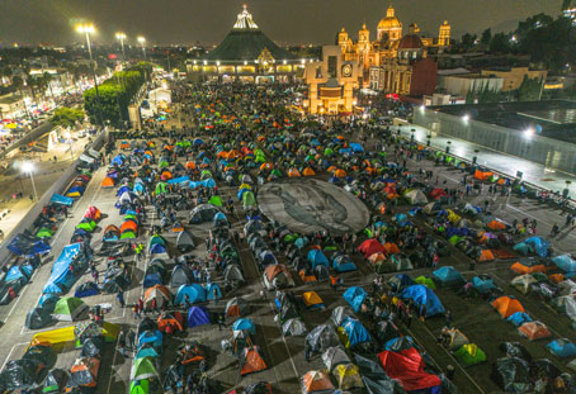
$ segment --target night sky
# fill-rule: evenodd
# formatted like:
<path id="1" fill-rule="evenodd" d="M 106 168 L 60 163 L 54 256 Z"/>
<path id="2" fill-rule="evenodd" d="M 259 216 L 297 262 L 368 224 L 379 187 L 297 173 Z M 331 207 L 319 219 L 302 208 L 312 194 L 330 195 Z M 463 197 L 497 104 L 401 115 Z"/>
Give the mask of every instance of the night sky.
<path id="1" fill-rule="evenodd" d="M 115 31 L 123 31 L 132 39 L 138 35 L 144 35 L 150 43 L 163 44 L 171 43 L 190 44 L 199 41 L 203 43 L 218 43 L 232 27 L 244 1 L 238 0 L 0 0 L 0 42 L 67 44 L 79 40 L 73 29 L 74 18 L 84 18 L 94 22 L 98 30 L 95 40 L 101 42 L 112 42 Z M 245 0 L 255 21 L 270 37 L 280 43 L 332 43 L 338 30 L 343 26 L 355 35 L 364 20 L 367 24 L 374 39 L 377 22 L 384 16 L 391 0 Z M 478 33 L 490 26 L 495 31 L 508 31 L 516 26 L 518 21 L 540 12 L 555 16 L 559 14 L 562 0 L 397 0 L 392 2 L 406 31 L 410 23 L 415 22 L 421 27 L 422 33 L 430 33 L 436 36 L 439 24 L 447 19 L 453 28 L 453 37 L 458 38 L 466 31 Z"/>

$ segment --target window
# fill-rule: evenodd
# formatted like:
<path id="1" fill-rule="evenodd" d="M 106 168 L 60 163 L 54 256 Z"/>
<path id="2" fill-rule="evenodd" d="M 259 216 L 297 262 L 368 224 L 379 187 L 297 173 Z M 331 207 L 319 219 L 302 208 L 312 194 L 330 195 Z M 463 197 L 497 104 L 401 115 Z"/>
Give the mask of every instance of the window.
<path id="1" fill-rule="evenodd" d="M 337 57 L 335 56 L 329 56 L 328 59 L 328 72 L 329 78 L 336 78 L 337 74 Z"/>

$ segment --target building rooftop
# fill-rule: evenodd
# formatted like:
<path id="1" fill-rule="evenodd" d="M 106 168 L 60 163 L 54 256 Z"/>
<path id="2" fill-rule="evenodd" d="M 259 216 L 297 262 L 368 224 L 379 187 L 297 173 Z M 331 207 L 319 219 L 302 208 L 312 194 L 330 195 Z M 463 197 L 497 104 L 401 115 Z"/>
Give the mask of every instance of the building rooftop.
<path id="1" fill-rule="evenodd" d="M 470 119 L 507 128 L 521 132 L 531 129 L 538 135 L 566 142 L 576 143 L 576 102 L 566 100 L 551 100 L 549 101 L 493 103 L 485 104 L 471 104 L 428 107 L 428 110 L 436 111 L 456 116 L 463 116 L 467 115 Z"/>

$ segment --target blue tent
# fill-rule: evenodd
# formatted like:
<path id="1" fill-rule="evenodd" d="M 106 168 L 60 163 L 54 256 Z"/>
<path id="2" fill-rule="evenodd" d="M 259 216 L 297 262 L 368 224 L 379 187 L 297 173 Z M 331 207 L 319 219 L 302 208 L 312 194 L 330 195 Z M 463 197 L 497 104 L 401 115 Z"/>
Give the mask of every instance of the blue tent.
<path id="1" fill-rule="evenodd" d="M 16 255 L 19 256 L 32 257 L 37 254 L 42 254 L 51 251 L 51 246 L 41 241 L 36 241 L 31 244 L 25 240 L 21 240 L 21 236 L 17 235 L 10 243 L 7 248 Z"/>
<path id="2" fill-rule="evenodd" d="M 256 333 L 256 329 L 253 321 L 249 318 L 241 318 L 237 320 L 236 320 L 233 325 L 233 331 L 248 331 L 250 334 L 255 335 Z"/>
<path id="3" fill-rule="evenodd" d="M 166 251 L 166 246 L 162 244 L 158 243 L 157 243 L 150 245 L 150 254 L 158 254 L 165 253 Z"/>
<path id="4" fill-rule="evenodd" d="M 189 309 L 188 316 L 188 327 L 191 328 L 201 325 L 210 325 L 209 314 L 205 307 L 194 306 Z"/>
<path id="5" fill-rule="evenodd" d="M 480 278 L 482 277 L 475 276 L 472 280 L 473 287 L 481 294 L 485 294 L 489 292 L 491 290 L 496 288 L 496 285 L 495 285 L 493 280 L 489 278 L 485 279 Z"/>
<path id="6" fill-rule="evenodd" d="M 193 141 L 193 144 L 199 146 L 199 145 L 203 145 L 204 143 L 203 139 L 197 138 Z"/>
<path id="7" fill-rule="evenodd" d="M 134 187 L 132 192 L 135 193 L 143 193 L 145 189 L 144 185 L 140 183 L 136 183 Z"/>
<path id="8" fill-rule="evenodd" d="M 350 143 L 350 146 L 354 153 L 355 152 L 364 152 L 364 150 L 360 143 Z"/>
<path id="9" fill-rule="evenodd" d="M 215 290 L 216 292 L 216 299 L 221 299 L 222 297 L 222 293 L 220 288 L 218 284 L 214 283 L 209 283 L 211 284 L 207 284 L 206 293 L 206 299 L 209 300 L 214 300 L 215 298 Z"/>
<path id="10" fill-rule="evenodd" d="M 532 322 L 533 320 L 532 319 L 527 313 L 523 312 L 516 312 L 507 318 L 507 322 L 508 321 L 512 323 L 517 327 L 519 327 L 524 324 L 528 322 Z"/>
<path id="11" fill-rule="evenodd" d="M 80 252 L 81 247 L 81 243 L 76 243 L 74 244 L 68 245 L 63 248 L 62 252 L 58 258 L 53 264 L 51 276 L 47 282 L 43 290 L 43 293 L 61 293 L 75 281 L 69 272 L 69 266 Z"/>
<path id="12" fill-rule="evenodd" d="M 162 284 L 162 278 L 160 273 L 156 272 L 153 272 L 146 275 L 143 282 L 143 287 L 146 289 L 158 284 Z"/>
<path id="13" fill-rule="evenodd" d="M 322 251 L 314 249 L 308 252 L 307 258 L 313 269 L 317 267 L 315 266 L 321 265 L 329 267 L 329 262 L 325 255 L 324 255 Z"/>
<path id="14" fill-rule="evenodd" d="M 466 282 L 462 275 L 452 266 L 444 266 L 432 272 L 432 275 L 436 281 L 440 286 L 459 286 L 465 284 Z"/>
<path id="15" fill-rule="evenodd" d="M 415 284 L 415 283 L 411 278 L 411 277 L 404 273 L 399 273 L 395 275 L 394 275 L 389 281 L 393 287 L 393 290 L 398 291 L 402 289 Z"/>
<path id="16" fill-rule="evenodd" d="M 160 356 L 156 349 L 152 347 L 148 347 L 146 348 L 140 349 L 137 353 L 135 357 L 135 359 L 143 358 L 146 357 L 157 358 Z"/>
<path id="17" fill-rule="evenodd" d="M 38 303 L 38 307 L 42 308 L 50 312 L 52 312 L 53 311 L 55 306 L 60 299 L 59 295 L 47 293 L 47 294 L 42 295 Z"/>
<path id="18" fill-rule="evenodd" d="M 126 185 L 124 185 L 120 187 L 117 192 L 117 197 L 119 197 L 126 192 L 131 192 L 129 187 Z"/>
<path id="19" fill-rule="evenodd" d="M 553 258 L 552 260 L 555 265 L 560 269 L 566 273 L 568 277 L 575 277 L 576 269 L 576 262 L 568 255 L 561 255 Z"/>
<path id="20" fill-rule="evenodd" d="M 367 329 L 363 326 L 359 320 L 349 317 L 343 322 L 342 327 L 347 335 L 350 346 L 356 346 L 354 345 L 370 342 L 372 341 L 371 337 Z"/>
<path id="21" fill-rule="evenodd" d="M 26 266 L 14 265 L 9 270 L 6 275 L 5 280 L 4 278 L 5 283 L 10 283 L 14 281 L 23 280 L 25 284 L 29 281 L 33 271 L 33 268 L 27 264 Z"/>
<path id="22" fill-rule="evenodd" d="M 229 223 L 227 218 L 225 214 L 219 211 L 219 212 L 216 213 L 213 218 L 213 226 L 228 225 Z"/>
<path id="23" fill-rule="evenodd" d="M 431 317 L 446 312 L 442 304 L 436 295 L 432 290 L 427 287 L 423 285 L 414 285 L 406 288 L 401 292 L 399 296 L 403 299 L 411 299 L 420 306 L 424 306 L 426 310 L 426 317 Z"/>
<path id="24" fill-rule="evenodd" d="M 114 165 L 122 165 L 124 159 L 122 155 L 118 155 L 112 160 L 111 164 Z"/>
<path id="25" fill-rule="evenodd" d="M 54 194 L 52 197 L 50 202 L 53 203 L 69 206 L 72 206 L 74 199 L 58 194 Z"/>
<path id="26" fill-rule="evenodd" d="M 190 285 L 181 285 L 178 290 L 176 294 L 174 303 L 177 305 L 183 305 L 185 301 L 185 295 L 188 295 L 190 303 L 198 303 L 207 301 L 205 289 L 199 284 L 192 284 Z"/>
<path id="27" fill-rule="evenodd" d="M 152 344 L 153 347 L 162 347 L 162 341 L 163 337 L 162 333 L 158 330 L 152 331 L 145 331 L 139 335 L 137 345 L 140 350 L 142 345 L 147 344 Z"/>
<path id="28" fill-rule="evenodd" d="M 339 255 L 333 259 L 332 266 L 335 271 L 340 273 L 345 272 L 358 270 L 355 264 L 350 257 L 349 257 L 345 255 Z"/>
<path id="29" fill-rule="evenodd" d="M 537 255 L 541 257 L 546 257 L 549 255 L 549 251 L 550 243 L 543 238 L 539 236 L 532 236 L 534 237 L 530 237 L 524 241 L 526 245 L 527 244 L 533 247 Z"/>
<path id="30" fill-rule="evenodd" d="M 237 194 L 237 197 L 239 201 L 242 201 L 244 193 L 248 192 L 250 190 L 246 188 L 242 188 L 242 190 L 241 188 Z"/>
<path id="31" fill-rule="evenodd" d="M 187 176 L 182 176 L 177 178 L 176 178 L 169 180 L 168 179 L 168 184 L 174 185 L 179 184 L 189 183 L 189 177 Z"/>
<path id="32" fill-rule="evenodd" d="M 360 311 L 361 306 L 364 302 L 368 296 L 366 291 L 362 288 L 358 286 L 354 286 L 349 288 L 344 292 L 343 297 L 352 308 L 356 312 Z"/>
<path id="33" fill-rule="evenodd" d="M 534 251 L 533 247 L 528 244 L 524 242 L 519 242 L 521 243 L 518 243 L 513 246 L 513 250 L 519 253 L 524 256 L 526 256 L 534 252 Z"/>
<path id="34" fill-rule="evenodd" d="M 557 339 L 553 341 L 546 345 L 547 349 L 553 354 L 560 358 L 574 358 L 576 354 L 576 345 L 567 339 L 563 338 L 564 339 Z"/>
<path id="35" fill-rule="evenodd" d="M 386 351 L 400 352 L 402 350 L 415 347 L 415 342 L 411 336 L 402 336 L 396 337 L 391 339 L 386 342 L 384 346 Z"/>

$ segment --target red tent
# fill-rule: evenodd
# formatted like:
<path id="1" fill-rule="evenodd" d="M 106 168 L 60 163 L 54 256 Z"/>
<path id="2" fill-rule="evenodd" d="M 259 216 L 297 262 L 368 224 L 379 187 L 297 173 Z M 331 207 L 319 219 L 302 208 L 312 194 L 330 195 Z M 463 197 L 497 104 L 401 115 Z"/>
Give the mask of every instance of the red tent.
<path id="1" fill-rule="evenodd" d="M 448 194 L 443 190 L 439 188 L 434 188 L 430 193 L 430 197 L 436 200 L 443 196 L 448 196 Z"/>
<path id="2" fill-rule="evenodd" d="M 367 259 L 372 255 L 376 253 L 386 253 L 385 249 L 377 239 L 373 238 L 365 241 L 359 245 L 359 246 L 357 250 L 364 255 Z"/>
<path id="3" fill-rule="evenodd" d="M 438 376 L 425 372 L 424 369 L 425 364 L 421 356 L 415 348 L 409 348 L 399 352 L 385 351 L 378 354 L 378 357 L 387 375 L 391 378 L 399 381 L 405 391 L 417 391 L 441 385 L 441 382 Z"/>

